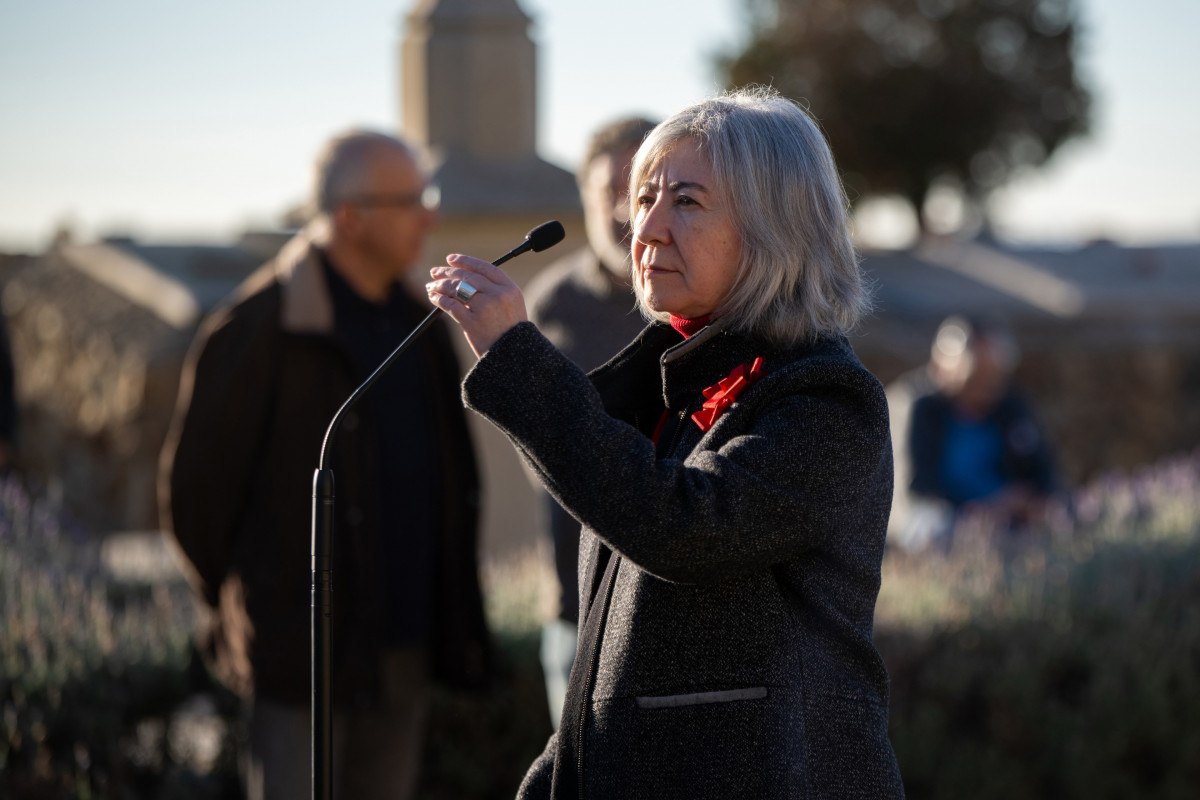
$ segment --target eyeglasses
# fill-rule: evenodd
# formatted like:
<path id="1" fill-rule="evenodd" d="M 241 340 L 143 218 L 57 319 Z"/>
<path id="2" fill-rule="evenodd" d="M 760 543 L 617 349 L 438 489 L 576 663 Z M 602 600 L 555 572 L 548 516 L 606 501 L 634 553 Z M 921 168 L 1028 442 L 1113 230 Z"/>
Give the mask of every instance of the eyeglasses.
<path id="1" fill-rule="evenodd" d="M 421 192 L 404 194 L 370 194 L 349 198 L 346 202 L 350 204 L 365 207 L 395 208 L 410 209 L 419 207 L 432 211 L 436 210 L 440 204 L 440 188 L 431 185 L 426 187 Z"/>

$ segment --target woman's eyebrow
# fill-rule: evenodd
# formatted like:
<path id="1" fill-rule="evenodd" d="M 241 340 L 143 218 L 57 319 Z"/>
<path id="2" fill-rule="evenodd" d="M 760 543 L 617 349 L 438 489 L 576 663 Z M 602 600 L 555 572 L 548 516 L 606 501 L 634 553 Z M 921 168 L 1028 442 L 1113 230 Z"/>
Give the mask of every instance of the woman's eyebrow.
<path id="1" fill-rule="evenodd" d="M 707 194 L 709 191 L 706 186 L 698 182 L 692 181 L 672 181 L 667 186 L 667 190 L 672 193 L 676 193 L 686 190 L 695 190 Z M 639 188 L 639 192 L 644 192 L 648 191 L 655 192 L 659 190 L 659 184 L 653 180 L 645 180 Z"/>

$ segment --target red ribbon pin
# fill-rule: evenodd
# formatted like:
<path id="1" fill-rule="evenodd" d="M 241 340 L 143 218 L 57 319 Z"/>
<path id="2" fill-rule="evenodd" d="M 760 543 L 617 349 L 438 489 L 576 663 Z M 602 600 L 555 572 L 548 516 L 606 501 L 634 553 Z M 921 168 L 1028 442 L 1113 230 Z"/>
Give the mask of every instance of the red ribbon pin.
<path id="1" fill-rule="evenodd" d="M 732 405 L 736 398 L 743 390 L 757 381 L 763 374 L 763 357 L 756 357 L 752 364 L 743 364 L 734 369 L 729 376 L 723 379 L 716 384 L 703 390 L 703 395 L 707 398 L 700 410 L 690 416 L 702 431 L 707 432 L 728 407 Z"/>

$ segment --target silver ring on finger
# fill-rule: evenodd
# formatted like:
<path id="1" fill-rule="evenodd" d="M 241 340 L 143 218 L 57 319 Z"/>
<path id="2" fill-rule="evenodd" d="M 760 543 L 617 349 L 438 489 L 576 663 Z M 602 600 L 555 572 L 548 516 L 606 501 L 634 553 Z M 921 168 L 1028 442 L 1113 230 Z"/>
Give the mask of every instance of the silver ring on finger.
<path id="1" fill-rule="evenodd" d="M 455 297 L 464 304 L 467 304 L 477 292 L 478 290 L 465 281 L 459 281 L 455 291 Z"/>

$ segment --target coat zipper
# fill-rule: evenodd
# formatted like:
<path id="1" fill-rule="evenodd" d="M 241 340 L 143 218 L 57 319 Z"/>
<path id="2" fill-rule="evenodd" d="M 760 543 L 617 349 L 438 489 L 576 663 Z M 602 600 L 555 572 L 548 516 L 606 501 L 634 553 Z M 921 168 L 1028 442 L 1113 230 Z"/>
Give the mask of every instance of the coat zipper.
<path id="1" fill-rule="evenodd" d="M 577 783 L 579 800 L 585 800 L 584 775 L 584 745 L 586 721 L 598 664 L 599 646 L 606 627 L 607 617 L 619 556 L 615 552 L 611 556 L 611 571 L 603 589 L 603 606 L 599 610 L 604 616 L 590 647 L 587 673 L 585 679 L 583 698 L 581 706 L 577 739 Z M 688 411 L 687 406 L 678 413 L 678 419 L 671 437 L 669 448 L 664 451 L 664 455 L 670 455 L 678 445 L 682 438 Z"/>
<path id="2" fill-rule="evenodd" d="M 688 412 L 687 406 L 678 413 L 678 420 L 674 430 L 672 432 L 671 440 L 667 449 L 663 451 L 663 456 L 670 457 L 678 446 L 682 438 L 683 433 Z"/>

